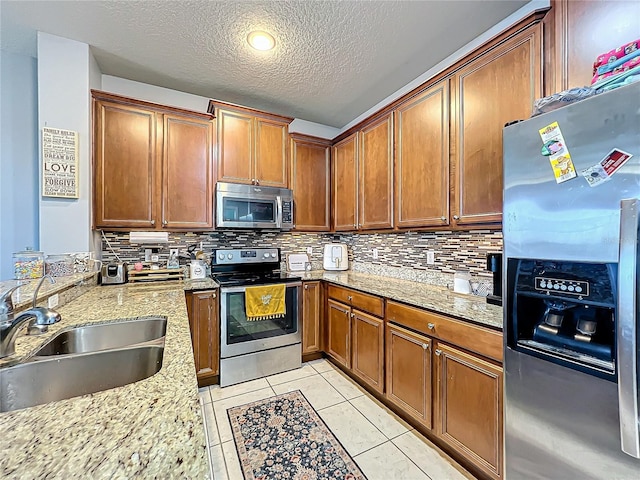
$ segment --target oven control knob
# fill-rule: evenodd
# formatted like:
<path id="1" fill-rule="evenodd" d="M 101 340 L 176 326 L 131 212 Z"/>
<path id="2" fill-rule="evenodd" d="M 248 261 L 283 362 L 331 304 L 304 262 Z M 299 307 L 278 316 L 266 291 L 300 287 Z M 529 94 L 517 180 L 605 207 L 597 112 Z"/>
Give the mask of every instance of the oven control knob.
<path id="1" fill-rule="evenodd" d="M 264 258 L 268 258 L 269 257 L 269 253 L 267 252 L 264 253 Z"/>
<path id="2" fill-rule="evenodd" d="M 271 253 L 271 257 L 274 258 L 276 258 L 276 253 Z"/>
<path id="3" fill-rule="evenodd" d="M 233 254 L 229 253 L 227 256 L 228 259 L 231 260 L 233 259 Z"/>
<path id="4" fill-rule="evenodd" d="M 220 260 L 224 260 L 225 256 L 223 253 L 220 253 L 218 256 L 218 257 Z"/>

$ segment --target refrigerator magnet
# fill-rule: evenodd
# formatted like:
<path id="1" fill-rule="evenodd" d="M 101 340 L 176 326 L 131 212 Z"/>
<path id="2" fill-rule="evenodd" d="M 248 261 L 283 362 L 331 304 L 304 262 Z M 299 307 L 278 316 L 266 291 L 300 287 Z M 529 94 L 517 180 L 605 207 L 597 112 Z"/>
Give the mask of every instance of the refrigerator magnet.
<path id="1" fill-rule="evenodd" d="M 593 166 L 581 171 L 581 175 L 585 178 L 590 186 L 593 187 L 597 186 L 609 180 L 613 174 L 617 172 L 633 155 L 618 149 L 614 148 L 597 164 Z"/>
<path id="2" fill-rule="evenodd" d="M 543 146 L 541 150 L 541 154 L 548 157 L 557 183 L 561 183 L 574 178 L 577 176 L 576 171 L 558 123 L 554 122 L 538 131 L 543 142 Z"/>

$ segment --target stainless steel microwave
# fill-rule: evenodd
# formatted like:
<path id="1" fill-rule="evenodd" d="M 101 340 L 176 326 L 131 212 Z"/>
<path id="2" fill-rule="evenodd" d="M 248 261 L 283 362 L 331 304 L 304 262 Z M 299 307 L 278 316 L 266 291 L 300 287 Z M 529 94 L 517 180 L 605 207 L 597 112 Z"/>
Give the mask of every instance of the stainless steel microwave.
<path id="1" fill-rule="evenodd" d="M 246 229 L 287 230 L 293 229 L 293 195 L 290 189 L 218 182 L 216 186 L 216 229 Z"/>

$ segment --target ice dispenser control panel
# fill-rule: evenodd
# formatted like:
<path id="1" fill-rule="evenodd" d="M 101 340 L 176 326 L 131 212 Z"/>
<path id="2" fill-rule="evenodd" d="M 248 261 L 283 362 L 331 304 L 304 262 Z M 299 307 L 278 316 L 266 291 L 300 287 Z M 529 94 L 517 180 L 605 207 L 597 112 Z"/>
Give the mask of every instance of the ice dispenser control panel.
<path id="1" fill-rule="evenodd" d="M 535 277 L 535 290 L 549 294 L 554 293 L 561 293 L 583 297 L 589 297 L 589 282 L 585 281 L 562 279 L 547 277 L 539 277 Z"/>

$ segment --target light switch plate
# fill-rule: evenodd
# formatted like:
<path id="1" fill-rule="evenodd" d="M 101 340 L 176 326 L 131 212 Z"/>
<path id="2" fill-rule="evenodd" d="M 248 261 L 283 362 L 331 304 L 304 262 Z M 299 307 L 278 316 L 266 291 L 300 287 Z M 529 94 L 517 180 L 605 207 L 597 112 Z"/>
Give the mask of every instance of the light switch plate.
<path id="1" fill-rule="evenodd" d="M 306 252 L 308 255 L 312 255 L 313 249 L 312 247 L 308 247 L 306 248 Z"/>
<path id="2" fill-rule="evenodd" d="M 59 295 L 56 293 L 48 298 L 48 308 L 55 308 L 59 303 Z"/>
<path id="3" fill-rule="evenodd" d="M 432 265 L 435 264 L 435 252 L 430 250 L 426 252 L 426 260 L 428 265 Z"/>
<path id="4" fill-rule="evenodd" d="M 372 252 L 373 256 L 373 259 L 378 259 L 378 250 L 377 248 L 373 248 Z"/>

